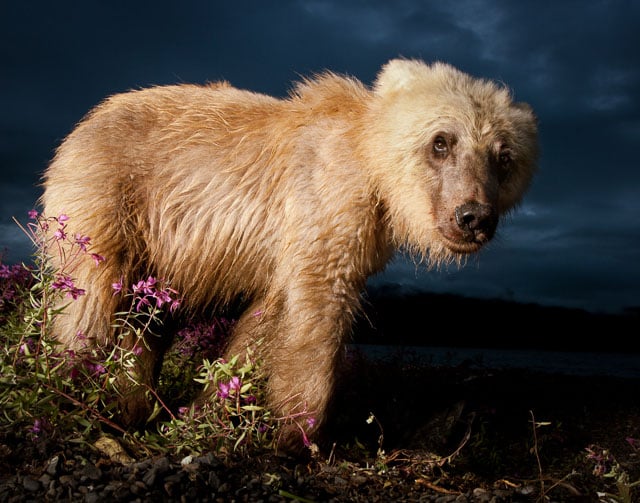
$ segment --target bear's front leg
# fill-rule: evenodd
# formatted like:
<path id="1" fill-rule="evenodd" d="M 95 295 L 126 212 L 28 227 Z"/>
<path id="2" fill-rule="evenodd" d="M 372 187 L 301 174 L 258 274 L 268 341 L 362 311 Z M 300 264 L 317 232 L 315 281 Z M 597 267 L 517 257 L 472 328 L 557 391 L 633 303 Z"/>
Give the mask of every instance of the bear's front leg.
<path id="1" fill-rule="evenodd" d="M 261 368 L 267 380 L 268 406 L 276 416 L 282 418 L 284 424 L 278 444 L 280 448 L 295 453 L 304 449 L 306 441 L 310 441 L 325 420 L 328 406 L 334 390 L 336 371 L 344 354 L 345 334 L 350 333 L 354 306 L 359 296 L 355 294 L 349 297 L 335 294 L 335 288 L 324 292 L 317 288 L 309 289 L 289 287 L 284 294 L 282 289 L 278 294 L 263 302 L 256 302 L 240 319 L 227 354 L 229 358 L 251 344 L 257 343 L 257 353 L 261 361 Z"/>

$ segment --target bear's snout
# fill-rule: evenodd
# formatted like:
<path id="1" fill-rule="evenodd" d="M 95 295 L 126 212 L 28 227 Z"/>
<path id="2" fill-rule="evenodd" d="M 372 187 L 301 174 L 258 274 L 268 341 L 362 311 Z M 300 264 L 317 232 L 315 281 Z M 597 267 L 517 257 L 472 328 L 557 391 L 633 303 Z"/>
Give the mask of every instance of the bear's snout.
<path id="1" fill-rule="evenodd" d="M 497 215 L 492 206 L 488 204 L 483 204 L 473 201 L 460 205 L 455 208 L 455 219 L 458 226 L 462 232 L 463 239 L 468 242 L 476 242 L 483 243 L 491 239 L 495 232 L 498 221 Z"/>

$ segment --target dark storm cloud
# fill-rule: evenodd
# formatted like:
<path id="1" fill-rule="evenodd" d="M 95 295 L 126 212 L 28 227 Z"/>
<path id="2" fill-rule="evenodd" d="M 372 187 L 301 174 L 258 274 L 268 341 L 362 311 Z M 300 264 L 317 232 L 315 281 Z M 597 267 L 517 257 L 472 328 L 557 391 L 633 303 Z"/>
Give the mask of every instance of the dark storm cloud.
<path id="1" fill-rule="evenodd" d="M 227 79 L 234 85 L 281 96 L 286 94 L 293 79 L 326 69 L 351 74 L 370 84 L 383 62 L 397 56 L 447 61 L 474 75 L 502 81 L 512 89 L 517 99 L 531 103 L 540 121 L 541 155 L 539 173 L 521 207 L 501 225 L 496 241 L 461 269 L 452 266 L 429 274 L 409 261 L 398 260 L 372 283 L 398 282 L 408 287 L 554 304 L 613 310 L 640 303 L 640 268 L 636 263 L 640 247 L 640 172 L 636 153 L 640 140 L 640 3 L 624 1 L 596 2 L 479 1 L 435 2 L 412 0 L 333 1 L 299 0 L 294 1 L 184 2 L 17 2 L 4 6 L 0 18 L 0 166 L 4 178 L 0 187 L 0 245 L 10 249 L 7 259 L 23 258 L 29 245 L 10 218 L 14 215 L 24 220 L 39 195 L 38 180 L 59 142 L 91 107 L 109 94 L 147 85 Z"/>

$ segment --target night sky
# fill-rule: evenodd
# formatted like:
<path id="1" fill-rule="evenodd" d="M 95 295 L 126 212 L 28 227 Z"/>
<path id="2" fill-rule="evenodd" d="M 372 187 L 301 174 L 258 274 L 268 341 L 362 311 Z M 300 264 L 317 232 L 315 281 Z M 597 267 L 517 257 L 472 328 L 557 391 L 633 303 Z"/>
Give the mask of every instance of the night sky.
<path id="1" fill-rule="evenodd" d="M 429 272 L 400 257 L 370 282 L 374 288 L 389 284 L 402 289 L 441 292 L 614 312 L 640 304 L 640 68 L 640 2 L 622 1 L 393 1 L 300 1 L 168 2 L 160 0 L 93 2 L 42 1 L 6 2 L 0 8 L 0 247 L 6 248 L 4 264 L 29 259 L 30 245 L 11 218 L 25 222 L 40 193 L 39 180 L 56 147 L 88 110 L 110 94 L 147 86 L 184 82 L 197 83 L 226 79 L 236 86 L 284 97 L 296 79 L 326 69 L 355 76 L 369 85 L 384 62 L 398 56 L 445 61 L 472 75 L 502 81 L 512 89 L 517 100 L 530 103 L 539 119 L 541 147 L 539 173 L 519 209 L 501 224 L 495 241 L 460 269 L 455 266 Z"/>

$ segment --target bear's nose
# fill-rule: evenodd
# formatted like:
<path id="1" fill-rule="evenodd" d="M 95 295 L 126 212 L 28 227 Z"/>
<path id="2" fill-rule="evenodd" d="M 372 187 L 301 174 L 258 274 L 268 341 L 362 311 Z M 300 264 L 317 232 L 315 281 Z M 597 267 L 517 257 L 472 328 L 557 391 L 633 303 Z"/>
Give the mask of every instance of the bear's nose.
<path id="1" fill-rule="evenodd" d="M 492 237 L 497 225 L 497 219 L 491 205 L 483 204 L 473 201 L 461 205 L 455 208 L 455 213 L 456 223 L 463 232 L 465 240 L 470 242 L 475 240 L 482 241 L 487 241 Z"/>

